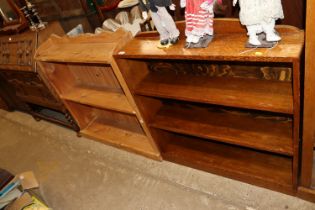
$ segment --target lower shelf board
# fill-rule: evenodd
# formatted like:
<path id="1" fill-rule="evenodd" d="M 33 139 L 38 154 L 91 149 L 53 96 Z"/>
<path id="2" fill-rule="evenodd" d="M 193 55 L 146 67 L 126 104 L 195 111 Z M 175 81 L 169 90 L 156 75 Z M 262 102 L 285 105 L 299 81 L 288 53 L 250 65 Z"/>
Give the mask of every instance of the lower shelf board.
<path id="1" fill-rule="evenodd" d="M 292 181 L 292 159 L 286 157 L 274 155 L 267 153 L 263 153 L 252 150 L 248 150 L 243 148 L 210 142 L 195 138 L 193 139 L 189 137 L 176 135 L 171 135 L 169 142 L 164 147 L 162 153 L 163 158 L 169 161 L 185 165 L 194 168 L 225 176 L 252 184 L 291 194 L 293 190 Z"/>
<path id="2" fill-rule="evenodd" d="M 202 138 L 211 139 L 228 143 L 281 154 L 292 156 L 293 152 L 292 127 L 292 122 L 286 118 L 279 120 L 275 117 L 267 117 L 260 115 L 254 115 L 249 113 L 235 112 L 219 109 L 211 109 L 207 107 L 202 107 L 195 105 L 190 105 L 186 104 L 182 106 L 178 104 L 174 104 L 170 105 L 164 105 L 157 114 L 150 126 L 153 127 L 183 134 L 190 135 Z"/>
<path id="3" fill-rule="evenodd" d="M 67 93 L 62 94 L 61 98 L 71 101 L 100 108 L 112 110 L 129 114 L 134 114 L 134 110 L 133 109 L 129 103 L 126 96 L 122 93 L 113 92 L 104 90 L 99 90 L 83 87 L 76 86 L 72 90 Z"/>
<path id="4" fill-rule="evenodd" d="M 96 120 L 90 124 L 87 128 L 81 130 L 81 134 L 86 137 L 91 138 L 110 145 L 121 148 L 143 155 L 147 156 L 154 159 L 159 159 L 160 155 L 158 152 L 154 151 L 153 147 L 151 146 L 148 138 L 144 135 L 122 129 L 104 124 Z"/>

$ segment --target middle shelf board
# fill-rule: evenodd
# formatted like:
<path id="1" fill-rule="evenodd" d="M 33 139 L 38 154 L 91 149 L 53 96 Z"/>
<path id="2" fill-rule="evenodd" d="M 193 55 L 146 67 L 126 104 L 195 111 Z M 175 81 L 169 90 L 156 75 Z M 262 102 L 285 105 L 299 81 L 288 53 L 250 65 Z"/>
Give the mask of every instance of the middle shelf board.
<path id="1" fill-rule="evenodd" d="M 293 114 L 293 101 L 292 84 L 289 82 L 283 82 L 263 80 L 220 77 L 208 77 L 183 75 L 179 76 L 174 74 L 150 73 L 135 87 L 135 93 L 141 95 L 165 98 L 182 100 L 186 101 L 207 103 L 211 104 L 236 107 L 241 108 L 253 109 L 265 111 L 276 112 L 287 114 Z"/>
<path id="2" fill-rule="evenodd" d="M 76 86 L 66 93 L 62 94 L 61 97 L 62 99 L 71 101 L 103 109 L 106 109 L 125 113 L 130 114 L 135 114 L 134 110 L 133 109 L 129 103 L 126 96 L 122 93 L 103 90 L 99 90 L 81 86 Z"/>
<path id="3" fill-rule="evenodd" d="M 156 159 L 159 157 L 159 154 L 155 152 L 153 148 L 150 144 L 148 138 L 143 134 L 138 133 L 130 131 L 116 127 L 104 124 L 101 120 L 95 119 L 97 120 L 92 121 L 89 126 L 79 132 L 82 134 L 82 135 L 99 141 L 105 143 L 131 151 Z"/>
<path id="4" fill-rule="evenodd" d="M 178 133 L 214 140 L 247 147 L 291 156 L 293 155 L 292 124 L 292 120 L 284 117 L 274 117 L 259 115 L 255 115 L 251 113 L 244 113 L 227 110 L 212 109 L 207 107 L 202 107 L 194 105 L 186 105 L 182 106 L 177 104 L 168 104 L 162 106 L 150 126 L 156 128 Z"/>

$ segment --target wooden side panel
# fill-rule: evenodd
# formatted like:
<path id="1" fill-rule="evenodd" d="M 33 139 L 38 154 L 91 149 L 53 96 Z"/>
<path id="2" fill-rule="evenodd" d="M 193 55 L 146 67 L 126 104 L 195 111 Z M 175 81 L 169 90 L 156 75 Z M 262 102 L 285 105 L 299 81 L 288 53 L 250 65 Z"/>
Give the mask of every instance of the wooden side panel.
<path id="1" fill-rule="evenodd" d="M 309 188 L 311 185 L 312 172 L 313 154 L 313 148 L 315 137 L 315 107 L 314 103 L 315 99 L 315 86 L 314 88 L 315 80 L 315 64 L 314 60 L 315 54 L 315 17 L 315 0 L 307 0 L 307 13 L 306 30 L 306 34 L 305 71 L 304 97 L 304 108 L 303 131 L 303 140 L 302 155 L 301 178 L 301 182 L 300 184 L 304 187 Z"/>

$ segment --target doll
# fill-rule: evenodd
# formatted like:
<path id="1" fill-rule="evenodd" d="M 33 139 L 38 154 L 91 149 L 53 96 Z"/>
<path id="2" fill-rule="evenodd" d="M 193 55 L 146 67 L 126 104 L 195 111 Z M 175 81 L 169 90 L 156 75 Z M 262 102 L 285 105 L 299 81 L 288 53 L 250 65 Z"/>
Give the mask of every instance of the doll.
<path id="1" fill-rule="evenodd" d="M 239 13 L 241 23 L 246 26 L 248 32 L 249 40 L 248 39 L 249 44 L 256 46 L 260 46 L 262 44 L 257 35 L 263 32 L 265 33 L 267 42 L 277 42 L 281 40 L 281 38 L 274 29 L 276 20 L 284 18 L 283 10 L 281 0 L 239 0 L 240 11 L 240 15 Z M 233 0 L 233 4 L 235 7 L 237 0 Z"/>
<path id="2" fill-rule="evenodd" d="M 185 47 L 188 48 L 203 47 L 207 47 L 211 41 L 213 37 L 213 24 L 214 12 L 213 10 L 216 0 L 180 0 L 181 7 L 186 7 L 185 13 L 186 25 L 185 33 L 186 37 L 186 43 Z M 222 3 L 222 0 L 218 0 L 219 3 Z"/>
<path id="3" fill-rule="evenodd" d="M 168 12 L 166 8 L 168 7 L 172 10 L 175 10 L 175 6 L 172 2 L 171 0 L 139 0 L 141 10 L 143 11 L 142 14 L 144 19 L 147 19 L 148 16 L 147 12 L 150 11 L 150 14 L 154 24 L 156 28 L 160 35 L 160 45 L 163 46 L 167 46 L 170 44 L 175 44 L 178 42 L 180 33 L 176 26 L 174 21 L 170 14 Z"/>

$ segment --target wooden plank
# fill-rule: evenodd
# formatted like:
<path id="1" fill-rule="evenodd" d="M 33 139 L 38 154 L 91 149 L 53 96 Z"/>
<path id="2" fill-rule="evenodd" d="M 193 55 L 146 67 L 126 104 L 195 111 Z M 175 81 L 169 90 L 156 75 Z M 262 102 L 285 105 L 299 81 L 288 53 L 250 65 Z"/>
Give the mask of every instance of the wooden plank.
<path id="1" fill-rule="evenodd" d="M 125 113 L 130 114 L 135 114 L 135 112 L 129 103 L 125 95 L 121 93 L 112 92 L 104 90 L 98 90 L 84 87 L 76 86 L 73 89 L 67 93 L 62 94 L 61 97 L 62 99 L 71 101 L 104 109 L 107 109 Z"/>
<path id="2" fill-rule="evenodd" d="M 122 52 L 115 56 L 121 58 L 172 59 L 183 59 L 190 60 L 197 59 L 236 61 L 251 61 L 274 62 L 289 62 L 300 57 L 303 48 L 304 38 L 304 33 L 303 31 L 291 26 L 277 26 L 277 30 L 281 35 L 282 39 L 273 49 L 264 49 L 260 48 L 256 49 L 246 49 L 244 46 L 248 38 L 244 29 L 240 24 L 238 19 L 215 19 L 215 35 L 213 40 L 210 44 L 208 48 L 203 48 L 187 49 L 184 47 L 185 43 L 184 31 L 182 26 L 179 26 L 182 35 L 178 44 L 166 49 L 159 49 L 157 46 L 159 42 L 159 35 L 155 32 L 147 33 L 143 36 L 135 37 L 130 43 L 120 50 Z M 179 24 L 183 25 L 184 21 Z"/>
<path id="3" fill-rule="evenodd" d="M 197 102 L 244 108 L 283 113 L 288 114 L 293 114 L 293 101 L 292 88 L 290 83 L 261 80 L 217 77 L 195 77 L 183 75 L 184 76 L 165 74 L 151 73 L 137 86 L 135 92 L 138 94 L 142 95 L 166 98 Z"/>
<path id="4" fill-rule="evenodd" d="M 238 113 L 225 110 L 214 109 L 210 109 L 207 107 L 201 107 L 190 105 L 181 106 L 172 104 L 173 105 L 164 105 L 150 125 L 153 127 L 183 134 L 214 140 L 261 150 L 273 152 L 285 155 L 293 155 L 292 125 L 292 121 L 280 121 L 271 117 L 257 116 L 247 113 Z"/>
<path id="5" fill-rule="evenodd" d="M 81 131 L 82 135 L 87 137 L 116 147 L 121 148 L 143 155 L 147 156 L 151 158 L 160 160 L 160 154 L 155 151 L 150 144 L 148 138 L 144 135 L 132 132 L 115 127 L 104 124 L 96 119 L 95 121 L 90 123 L 90 125 Z"/>
<path id="6" fill-rule="evenodd" d="M 210 172 L 240 180 L 249 183 L 292 194 L 292 159 L 280 156 L 263 153 L 226 145 L 203 141 L 200 139 L 174 135 L 168 145 L 164 149 L 162 155 L 164 159 L 174 162 Z"/>
<path id="7" fill-rule="evenodd" d="M 294 109 L 293 120 L 294 118 L 293 127 L 293 150 L 294 154 L 293 163 L 293 185 L 297 190 L 298 184 L 299 175 L 300 165 L 299 167 L 300 161 L 300 127 L 301 123 L 300 118 L 300 111 L 301 113 L 300 106 L 301 95 L 300 84 L 301 80 L 300 79 L 300 75 L 301 71 L 300 66 L 300 61 L 301 60 L 297 59 L 293 61 L 293 97 Z"/>
<path id="8" fill-rule="evenodd" d="M 112 60 L 112 56 L 114 52 L 124 44 L 131 38 L 131 34 L 127 32 L 122 29 L 113 32 L 106 32 L 96 35 L 86 34 L 75 37 L 64 37 L 52 36 L 44 43 L 39 47 L 34 58 L 38 61 L 60 62 L 75 63 L 91 63 L 110 64 Z"/>
<path id="9" fill-rule="evenodd" d="M 315 12 L 314 14 L 315 6 L 315 0 L 307 0 L 306 40 L 305 57 L 305 73 L 304 96 L 304 100 L 303 137 L 302 154 L 301 177 L 301 186 L 308 188 L 311 186 L 312 182 L 313 153 L 313 148 L 315 140 L 315 114 L 314 110 L 315 108 L 314 104 L 315 98 L 315 90 L 314 86 L 315 82 L 315 72 L 314 74 L 315 66 L 314 58 L 315 54 L 315 39 L 314 35 L 315 31 L 314 24 L 315 26 Z"/>

